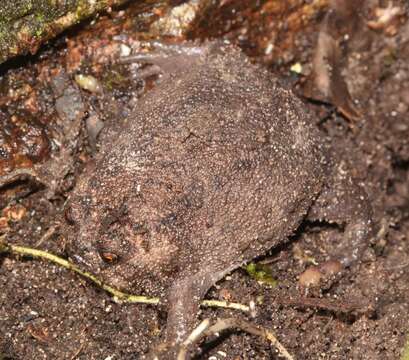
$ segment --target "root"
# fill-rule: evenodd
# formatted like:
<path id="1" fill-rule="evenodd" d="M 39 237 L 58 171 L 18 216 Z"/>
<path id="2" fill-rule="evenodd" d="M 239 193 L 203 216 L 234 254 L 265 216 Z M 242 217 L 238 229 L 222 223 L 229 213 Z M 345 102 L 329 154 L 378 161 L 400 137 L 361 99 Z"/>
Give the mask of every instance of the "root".
<path id="1" fill-rule="evenodd" d="M 264 328 L 238 318 L 227 318 L 225 319 L 218 319 L 212 326 L 209 319 L 204 320 L 196 327 L 182 344 L 178 353 L 177 360 L 186 360 L 189 347 L 198 342 L 205 337 L 218 334 L 222 331 L 229 329 L 237 329 L 263 338 L 267 340 L 277 349 L 278 355 L 287 360 L 295 360 L 279 341 L 272 332 Z"/>

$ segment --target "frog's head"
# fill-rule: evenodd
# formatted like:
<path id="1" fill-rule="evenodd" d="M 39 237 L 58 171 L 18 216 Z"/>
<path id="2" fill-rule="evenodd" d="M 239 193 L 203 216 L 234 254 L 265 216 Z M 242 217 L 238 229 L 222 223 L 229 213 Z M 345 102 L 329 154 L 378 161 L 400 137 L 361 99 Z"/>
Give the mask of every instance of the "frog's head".
<path id="1" fill-rule="evenodd" d="M 109 284 L 116 287 L 130 290 L 137 288 L 150 289 L 150 293 L 158 293 L 157 289 L 167 282 L 166 277 L 172 277 L 177 270 L 176 258 L 177 260 L 178 247 L 172 239 L 173 234 L 167 231 L 167 226 L 163 226 L 163 216 L 157 213 L 157 210 L 146 204 L 144 199 L 140 198 L 136 195 L 130 199 L 121 196 L 120 191 L 108 201 L 102 200 L 108 195 L 103 189 L 93 190 L 88 187 L 84 193 L 79 186 L 70 199 L 66 211 L 67 217 L 72 226 L 68 235 L 70 255 L 80 265 L 96 275 Z"/>

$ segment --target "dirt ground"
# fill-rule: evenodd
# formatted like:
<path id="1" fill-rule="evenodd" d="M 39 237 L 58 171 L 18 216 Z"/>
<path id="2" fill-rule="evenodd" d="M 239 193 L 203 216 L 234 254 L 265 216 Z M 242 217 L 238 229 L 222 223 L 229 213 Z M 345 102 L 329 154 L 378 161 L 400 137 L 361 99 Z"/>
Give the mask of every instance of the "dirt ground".
<path id="1" fill-rule="evenodd" d="M 304 223 L 289 242 L 260 259 L 278 282 L 275 287 L 258 282 L 243 269 L 236 270 L 209 291 L 207 298 L 244 303 L 257 302 L 256 317 L 233 310 L 202 308 L 199 318 L 240 317 L 273 330 L 279 340 L 295 359 L 400 359 L 406 342 L 409 320 L 409 137 L 409 40 L 408 3 L 404 0 L 387 2 L 372 0 L 351 12 L 335 9 L 339 14 L 337 28 L 323 26 L 329 10 L 326 1 L 247 1 L 217 1 L 205 9 L 184 35 L 172 36 L 173 41 L 212 37 L 228 39 L 237 44 L 257 62 L 262 63 L 304 99 L 307 107 L 316 114 L 316 124 L 329 139 L 339 154 L 352 164 L 354 174 L 365 189 L 371 202 L 376 231 L 361 263 L 353 267 L 330 288 L 306 289 L 300 286 L 298 276 L 315 260 L 325 260 L 324 238 L 339 236 L 343 228 L 323 223 Z M 140 5 L 112 12 L 68 32 L 46 46 L 35 56 L 21 57 L 0 66 L 0 173 L 1 177 L 0 207 L 0 230 L 7 242 L 47 250 L 66 258 L 65 239 L 58 226 L 65 221 L 64 204 L 84 166 L 98 150 L 97 129 L 102 122 L 114 130 L 120 121 L 136 108 L 138 98 L 155 86 L 155 81 L 142 82 L 137 78 L 138 66 L 115 63 L 119 55 L 140 50 L 140 41 L 151 37 L 146 31 L 159 31 L 158 18 L 166 14 L 166 8 Z M 72 272 L 47 262 L 14 255 L 1 255 L 0 264 L 0 359 L 137 359 L 159 340 L 167 315 L 160 306 L 115 303 L 107 293 Z M 265 340 L 240 332 L 230 332 L 208 342 L 196 352 L 195 359 L 278 359 L 275 351 Z M 330 87 L 345 82 L 350 92 L 323 91 L 316 97 L 309 89 L 318 85 L 314 80 L 314 59 L 320 48 L 317 40 L 322 33 L 329 34 L 340 48 L 330 65 L 340 75 L 331 79 Z M 5 182 L 4 177 L 21 169 L 32 169 L 39 176 L 21 177 Z M 347 106 L 345 100 L 349 95 L 355 101 Z M 354 117 L 349 106 L 360 115 Z M 93 75 L 81 79 L 78 74 Z"/>

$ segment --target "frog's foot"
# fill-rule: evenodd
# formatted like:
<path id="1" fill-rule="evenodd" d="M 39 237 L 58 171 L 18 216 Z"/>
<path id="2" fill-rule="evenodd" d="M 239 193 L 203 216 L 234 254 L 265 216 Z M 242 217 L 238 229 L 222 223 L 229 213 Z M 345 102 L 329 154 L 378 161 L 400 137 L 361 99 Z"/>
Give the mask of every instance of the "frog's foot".
<path id="1" fill-rule="evenodd" d="M 40 183 L 44 183 L 44 180 L 40 178 L 36 171 L 30 168 L 21 168 L 13 171 L 7 174 L 0 176 L 0 188 L 5 187 L 3 186 L 9 185 L 17 181 L 33 180 L 38 182 Z"/>
<path id="2" fill-rule="evenodd" d="M 14 184 L 23 182 L 28 185 L 14 193 L 13 198 L 17 198 L 25 196 L 33 191 L 33 189 L 41 188 L 52 189 L 54 190 L 55 181 L 51 182 L 47 177 L 37 170 L 35 166 L 31 168 L 22 168 L 16 169 L 7 174 L 1 175 L 0 178 L 0 189 L 10 186 Z M 48 192 L 52 192 L 52 190 L 48 190 L 46 194 L 46 198 L 51 198 L 51 196 L 47 196 Z"/>
<path id="3" fill-rule="evenodd" d="M 22 168 L 16 169 L 7 174 L 1 175 L 0 178 L 0 189 L 21 182 L 26 182 L 32 186 L 46 189 L 44 197 L 51 200 L 59 190 L 60 184 L 72 168 L 73 158 L 71 155 L 71 149 L 64 147 L 57 156 L 50 159 L 43 163 L 34 165 L 30 168 Z M 15 196 L 20 198 L 21 194 Z M 26 191 L 31 192 L 31 189 Z"/>
<path id="4" fill-rule="evenodd" d="M 142 356 L 142 360 L 173 360 L 177 359 L 177 356 L 179 352 L 179 347 L 176 345 L 171 343 L 165 342 L 158 345 L 146 355 Z"/>
<path id="5" fill-rule="evenodd" d="M 146 79 L 151 76 L 157 75 L 161 76 L 161 81 L 168 78 L 172 74 L 184 72 L 209 54 L 215 47 L 215 42 L 199 45 L 195 42 L 186 42 L 179 44 L 172 44 L 159 41 L 153 41 L 147 43 L 152 50 L 148 52 L 142 52 L 121 58 L 117 61 L 122 64 L 128 64 L 137 63 L 150 66 L 139 69 L 138 76 L 142 79 Z"/>
<path id="6" fill-rule="evenodd" d="M 333 169 L 333 175 L 331 179 L 325 187 L 310 210 L 308 217 L 313 221 L 323 221 L 344 226 L 344 231 L 341 240 L 335 244 L 331 244 L 331 259 L 317 266 L 306 270 L 306 271 L 319 271 L 324 279 L 335 275 L 341 272 L 344 268 L 349 267 L 357 263 L 361 258 L 368 247 L 373 233 L 372 214 L 372 210 L 364 190 L 350 177 L 348 169 L 345 169 L 345 163 L 341 162 L 338 166 Z"/>

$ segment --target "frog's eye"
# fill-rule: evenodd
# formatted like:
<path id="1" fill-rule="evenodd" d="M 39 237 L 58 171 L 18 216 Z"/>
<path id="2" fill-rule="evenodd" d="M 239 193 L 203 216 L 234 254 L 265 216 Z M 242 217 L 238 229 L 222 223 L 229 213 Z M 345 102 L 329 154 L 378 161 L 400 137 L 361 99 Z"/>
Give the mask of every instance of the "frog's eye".
<path id="1" fill-rule="evenodd" d="M 99 253 L 100 256 L 103 261 L 109 264 L 114 264 L 118 262 L 119 260 L 119 256 L 114 253 L 108 251 L 100 250 Z"/>

